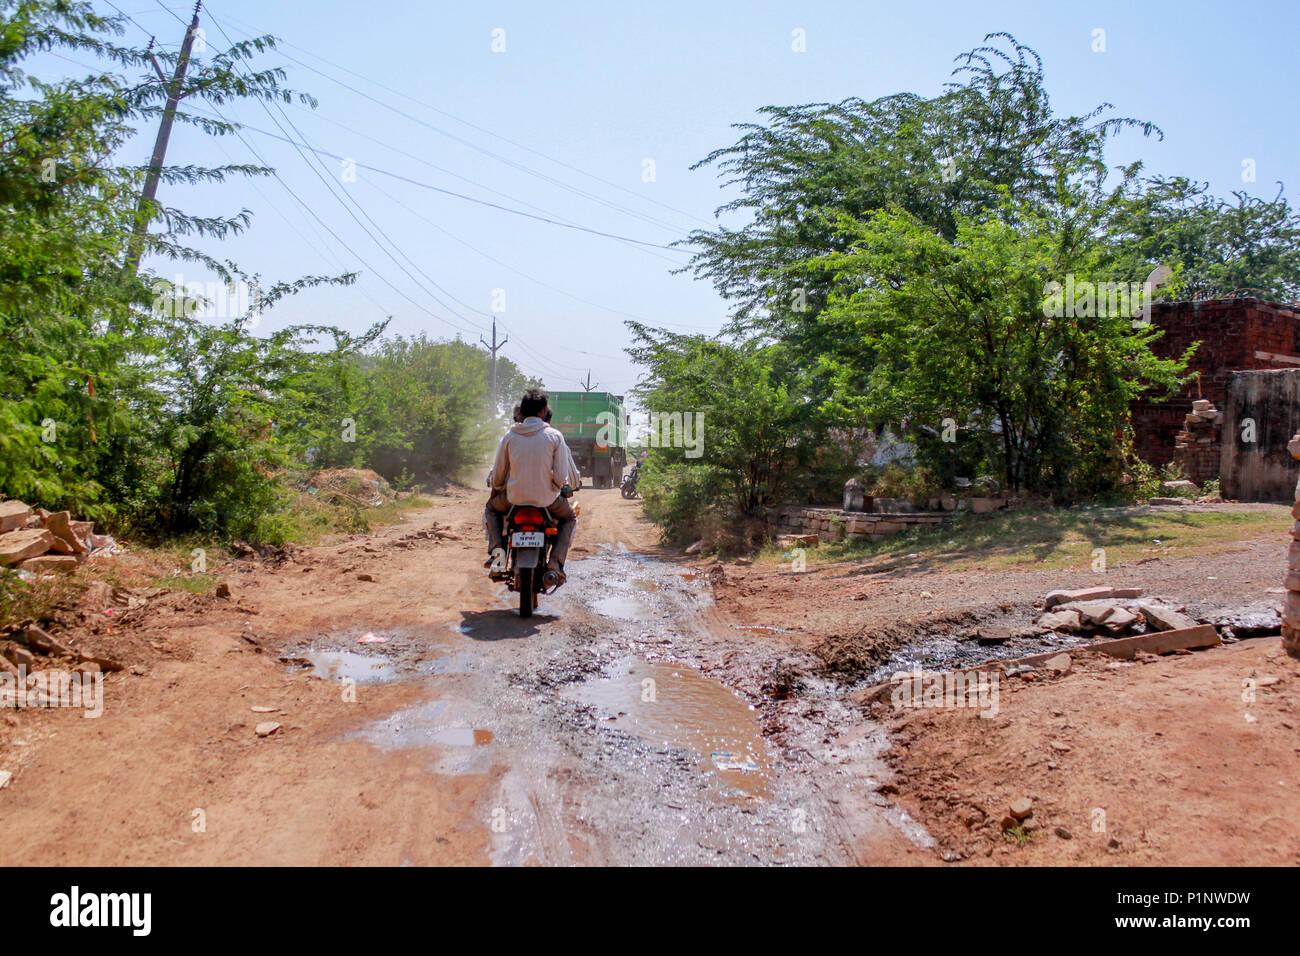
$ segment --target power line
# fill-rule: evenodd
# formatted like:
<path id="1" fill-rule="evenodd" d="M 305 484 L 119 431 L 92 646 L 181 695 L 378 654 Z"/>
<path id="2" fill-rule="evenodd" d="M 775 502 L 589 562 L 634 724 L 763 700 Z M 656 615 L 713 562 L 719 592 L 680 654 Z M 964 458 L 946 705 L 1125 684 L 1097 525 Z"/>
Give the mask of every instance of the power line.
<path id="1" fill-rule="evenodd" d="M 280 109 L 285 120 L 303 142 L 301 146 L 291 138 L 263 100 L 259 99 L 259 103 L 272 121 L 285 135 L 286 139 L 322 183 L 333 198 L 340 203 L 358 225 L 385 255 L 422 291 L 453 315 L 474 326 L 473 320 L 461 315 L 422 285 L 418 279 L 384 246 L 349 207 L 348 202 L 352 203 L 388 243 L 402 255 L 432 285 L 441 288 L 436 281 L 415 264 L 360 205 L 344 191 L 343 196 L 336 192 L 334 183 L 322 174 L 307 158 L 301 150 L 305 148 L 314 154 L 318 152 L 307 141 L 305 136 Z M 209 11 L 209 18 L 230 44 L 234 42 L 221 25 Z M 445 324 L 464 332 L 471 331 L 446 319 L 435 316 Z"/>
<path id="2" fill-rule="evenodd" d="M 619 184 L 608 180 L 467 120 L 332 61 L 312 51 L 284 40 L 283 45 L 297 49 L 318 60 L 384 90 L 487 135 L 648 203 L 658 206 L 705 225 L 712 225 L 708 221 L 693 214 L 637 193 Z M 565 188 L 569 186 L 459 138 L 439 128 L 414 117 L 407 117 L 440 133 L 451 137 L 478 151 Z M 389 109 L 394 108 L 279 49 L 279 52 L 289 60 Z M 634 216 L 643 215 L 626 207 L 613 206 Z M 676 229 L 679 227 L 657 220 L 667 228 Z M 600 202 L 606 201 L 585 193 L 579 193 Z M 252 25 L 245 24 L 246 30 L 253 30 Z"/>
<path id="3" fill-rule="evenodd" d="M 675 247 L 611 233 L 530 213 L 449 190 L 378 167 L 353 160 L 356 168 L 367 170 L 429 190 L 515 215 L 598 236 L 653 249 L 661 249 L 673 252 L 684 251 Z M 298 145 L 291 139 L 245 123 L 244 128 L 270 138 Z M 333 152 L 305 145 L 308 150 L 321 156 L 341 161 L 350 159 Z"/>
<path id="4" fill-rule="evenodd" d="M 486 259 L 542 287 L 589 306 L 650 325 L 668 325 L 680 328 L 692 328 L 687 326 L 658 322 L 649 318 L 610 307 L 584 298 L 529 274 L 488 253 L 446 229 L 435 221 L 399 199 L 373 182 L 366 180 L 369 186 L 411 215 Z M 578 350 L 571 350 L 582 354 L 605 359 L 616 360 L 611 357 Z M 571 366 L 577 370 L 582 366 Z"/>
<path id="5" fill-rule="evenodd" d="M 167 7 L 159 0 L 154 0 L 156 5 L 184 25 L 185 23 L 184 19 L 174 11 Z M 210 10 L 209 12 L 209 17 L 211 18 Z"/>
<path id="6" fill-rule="evenodd" d="M 371 265 L 319 216 L 311 206 L 297 194 L 277 172 L 273 171 L 272 175 L 313 219 L 337 242 L 364 267 L 410 303 L 433 318 L 460 331 L 467 331 L 433 312 L 413 298 Z M 269 164 L 237 129 L 234 133 L 263 165 L 269 167 Z"/>
<path id="7" fill-rule="evenodd" d="M 461 327 L 459 327 L 426 308 L 408 295 L 390 281 L 377 270 L 375 269 L 323 220 L 319 217 L 308 203 L 297 194 L 281 176 L 277 172 L 273 171 L 273 175 L 276 180 L 286 191 L 295 202 L 320 224 L 322 228 L 351 255 L 367 269 L 387 285 L 412 304 L 434 318 L 461 331 L 469 331 Z M 215 106 L 211 106 L 218 119 L 231 126 L 235 135 L 245 146 L 259 162 L 264 167 L 270 168 L 270 164 L 261 154 L 242 134 L 238 128 L 244 124 L 234 122 L 224 116 Z M 552 374 L 556 376 L 560 379 L 564 379 L 567 377 L 554 366 L 559 365 L 563 365 L 564 363 L 555 362 L 543 353 L 531 348 L 530 346 L 526 355 L 531 362 L 540 366 L 546 371 L 548 375 Z M 307 238 L 294 224 L 265 194 L 257 185 L 255 181 L 250 181 L 250 185 L 254 188 L 281 218 L 285 220 L 286 224 L 303 240 L 306 245 L 323 258 L 324 256 Z M 386 315 L 391 315 L 391 311 L 374 299 L 364 287 L 359 287 L 359 291 L 370 301 Z M 453 299 L 472 311 L 479 311 L 486 316 L 487 314 L 475 309 L 457 298 L 435 282 L 434 283 L 437 287 L 442 290 Z M 311 149 L 310 144 L 306 144 L 306 138 L 286 115 L 285 120 L 303 140 L 307 148 Z M 230 37 L 216 20 L 209 10 L 209 17 L 225 37 L 228 42 L 231 42 Z M 149 34 L 149 32 L 137 21 L 131 16 L 126 17 L 139 29 L 144 33 Z M 69 58 L 60 56 L 60 58 L 86 69 L 92 69 L 89 65 L 77 63 Z M 375 222 L 376 229 L 380 229 L 380 231 L 394 248 L 399 248 L 382 230 Z M 417 286 L 423 291 L 428 294 L 446 308 L 445 302 L 443 303 L 416 282 Z M 217 145 L 224 155 L 233 162 L 233 158 L 218 142 Z M 338 267 L 346 270 L 347 266 L 335 255 L 334 259 L 338 263 Z M 366 230 L 371 239 L 379 245 L 381 250 L 388 254 L 386 249 Z M 371 222 L 375 221 L 353 200 L 354 203 Z M 495 359 L 495 352 L 500 350 L 501 346 L 505 345 L 504 340 L 497 348 L 492 350 L 494 359 Z M 291 138 L 288 138 L 286 133 L 285 141 L 296 147 L 296 145 Z M 277 126 L 280 126 L 268 109 L 268 115 Z M 421 270 L 416 269 L 432 282 L 434 281 Z M 328 189 L 331 185 L 328 180 L 323 180 Z M 309 226 L 312 226 L 311 219 L 305 220 Z M 114 10 L 119 8 L 110 3 L 110 6 L 114 6 Z M 415 281 L 408 271 L 407 275 Z M 454 310 L 448 310 L 459 316 Z M 358 221 L 364 230 L 365 226 Z M 281 132 L 286 132 L 281 126 Z M 334 189 L 330 188 L 332 196 Z M 400 268 L 402 264 L 396 263 Z M 312 166 L 313 172 L 317 171 Z M 521 364 L 516 361 L 518 367 Z M 266 108 L 264 102 L 262 107 Z M 306 161 L 306 157 L 301 157 Z M 347 211 L 346 203 L 344 207 Z M 572 366 L 572 368 L 577 368 L 577 366 Z M 307 165 L 311 166 L 310 161 Z M 392 258 L 391 253 L 388 257 Z M 318 172 L 318 178 L 321 178 Z M 300 156 L 303 154 L 299 151 Z M 409 257 L 405 257 L 410 261 Z"/>

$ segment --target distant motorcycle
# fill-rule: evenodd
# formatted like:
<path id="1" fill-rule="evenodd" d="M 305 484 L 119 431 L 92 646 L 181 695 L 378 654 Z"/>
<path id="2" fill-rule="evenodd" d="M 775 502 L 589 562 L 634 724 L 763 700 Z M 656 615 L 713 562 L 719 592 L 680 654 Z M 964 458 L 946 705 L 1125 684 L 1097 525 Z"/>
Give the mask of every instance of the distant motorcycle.
<path id="1" fill-rule="evenodd" d="M 639 480 L 639 465 L 637 465 L 626 475 L 622 479 L 620 486 L 621 495 L 625 499 L 633 499 L 638 497 L 637 485 Z"/>

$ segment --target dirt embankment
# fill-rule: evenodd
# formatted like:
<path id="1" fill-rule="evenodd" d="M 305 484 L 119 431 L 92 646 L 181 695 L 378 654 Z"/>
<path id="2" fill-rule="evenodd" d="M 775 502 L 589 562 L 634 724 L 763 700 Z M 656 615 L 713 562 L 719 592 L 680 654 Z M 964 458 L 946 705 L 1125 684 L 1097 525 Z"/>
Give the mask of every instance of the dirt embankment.
<path id="1" fill-rule="evenodd" d="M 891 742 L 884 756 L 896 776 L 881 791 L 913 815 L 936 839 L 939 859 L 994 864 L 1300 864 L 1300 736 L 1300 663 L 1285 655 L 1276 636 L 1198 651 L 1128 662 L 1076 650 L 1066 676 L 1002 679 L 995 714 L 968 707 L 897 708 L 890 701 L 857 711 L 856 721 L 883 720 Z M 1096 585 L 1092 571 L 954 570 L 911 556 L 831 565 L 796 575 L 788 565 L 727 566 L 713 575 L 721 614 L 817 654 L 825 668 L 851 684 L 910 644 L 978 621 L 1014 627 L 1032 619 L 1048 590 Z M 1152 560 L 1107 571 L 1106 583 L 1137 587 L 1190 609 L 1278 601 L 1288 542 L 1269 537 L 1243 540 L 1235 550 L 1213 555 Z M 1033 808 L 1030 829 L 1003 830 L 1013 800 L 1028 797 Z"/>
<path id="2" fill-rule="evenodd" d="M 1052 681 L 1003 681 L 995 716 L 963 708 L 907 710 L 889 720 L 894 746 L 885 757 L 898 774 L 890 790 L 935 836 L 944 857 L 1005 865 L 1298 865 L 1300 854 L 1300 663 L 1284 654 L 1278 637 L 1248 640 L 1199 652 L 1127 662 L 1096 655 L 1076 656 L 1070 674 Z M 1034 829 L 1005 835 L 1002 824 L 1015 800 L 1030 799 Z"/>
<path id="3" fill-rule="evenodd" d="M 104 715 L 92 720 L 73 709 L 12 709 L 0 715 L 0 768 L 14 775 L 0 797 L 7 829 L 0 864 L 321 864 L 478 863 L 486 861 L 487 822 L 466 820 L 485 776 L 444 777 L 428 774 L 408 753 L 379 750 L 347 734 L 359 724 L 415 701 L 419 691 L 404 683 L 357 685 L 349 696 L 338 682 L 286 666 L 279 658 L 294 636 L 393 627 L 442 628 L 479 596 L 477 509 L 463 492 L 374 535 L 354 536 L 323 547 L 283 551 L 270 561 L 254 557 L 212 571 L 232 588 L 230 598 L 174 592 L 113 596 L 112 588 L 98 589 L 63 614 L 62 639 L 118 658 L 126 669 L 104 676 Z M 268 721 L 282 725 L 269 737 L 258 737 L 254 727 Z"/>

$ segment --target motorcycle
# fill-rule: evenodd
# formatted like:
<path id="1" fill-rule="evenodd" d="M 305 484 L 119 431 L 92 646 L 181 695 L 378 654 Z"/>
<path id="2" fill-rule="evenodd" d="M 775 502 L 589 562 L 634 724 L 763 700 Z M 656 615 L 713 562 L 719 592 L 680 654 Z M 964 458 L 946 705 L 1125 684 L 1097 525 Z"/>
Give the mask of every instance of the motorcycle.
<path id="1" fill-rule="evenodd" d="M 558 532 L 558 524 L 546 508 L 527 505 L 512 506 L 505 518 L 506 546 L 494 555 L 493 578 L 505 579 L 508 589 L 519 593 L 519 613 L 522 618 L 530 617 L 547 585 L 545 572 L 554 537 Z M 558 581 L 552 585 L 552 590 L 560 585 Z"/>
<path id="2" fill-rule="evenodd" d="M 494 550 L 490 566 L 492 579 L 505 581 L 509 590 L 519 593 L 519 613 L 522 618 L 530 618 L 540 595 L 554 593 L 564 582 L 564 575 L 547 569 L 555 537 L 559 532 L 559 524 L 548 508 L 529 505 L 512 505 L 504 518 L 504 534 L 506 547 Z M 571 498 L 574 492 L 566 483 L 560 491 L 564 498 Z M 575 512 L 580 512 L 580 505 L 574 505 Z"/>
<path id="3" fill-rule="evenodd" d="M 624 499 L 632 499 L 638 497 L 637 486 L 639 478 L 639 466 L 635 466 L 628 474 L 624 476 L 621 482 L 620 487 L 621 494 Z"/>

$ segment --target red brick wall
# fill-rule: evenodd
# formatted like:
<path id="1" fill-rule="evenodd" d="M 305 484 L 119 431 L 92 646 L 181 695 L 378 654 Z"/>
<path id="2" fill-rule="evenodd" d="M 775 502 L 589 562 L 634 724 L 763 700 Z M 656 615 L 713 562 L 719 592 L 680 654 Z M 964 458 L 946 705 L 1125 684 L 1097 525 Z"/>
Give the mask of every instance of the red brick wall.
<path id="1" fill-rule="evenodd" d="M 1153 344 L 1153 351 L 1162 358 L 1178 357 L 1195 340 L 1201 343 L 1187 369 L 1200 372 L 1199 392 L 1195 379 L 1179 394 L 1160 404 L 1143 397 L 1131 405 L 1137 455 L 1153 465 L 1161 466 L 1173 458 L 1174 440 L 1196 398 L 1205 397 L 1222 409 L 1229 375 L 1234 370 L 1292 367 L 1255 358 L 1256 350 L 1300 357 L 1300 315 L 1283 305 L 1247 298 L 1158 303 L 1152 307 L 1152 322 L 1166 334 Z"/>

